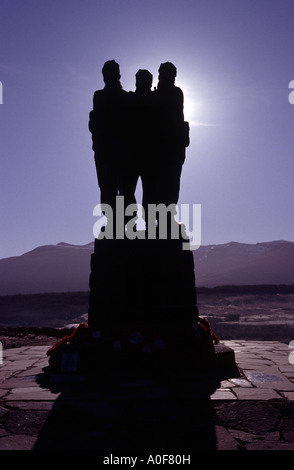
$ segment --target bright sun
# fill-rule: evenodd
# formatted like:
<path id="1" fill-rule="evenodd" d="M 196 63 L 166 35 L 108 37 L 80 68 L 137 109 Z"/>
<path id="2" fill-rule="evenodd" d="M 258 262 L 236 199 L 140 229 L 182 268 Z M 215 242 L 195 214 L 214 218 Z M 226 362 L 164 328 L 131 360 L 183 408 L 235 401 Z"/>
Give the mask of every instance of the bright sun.
<path id="1" fill-rule="evenodd" d="M 179 86 L 182 90 L 184 94 L 184 114 L 185 120 L 189 122 L 190 126 L 194 126 L 197 125 L 197 122 L 199 118 L 199 112 L 201 105 L 200 100 L 197 99 L 194 94 L 192 87 L 190 86 L 186 83 L 181 81 L 182 82 L 176 83 L 176 86 Z"/>
<path id="2" fill-rule="evenodd" d="M 187 100 L 187 98 L 184 102 L 184 114 L 185 120 L 191 123 L 191 125 L 194 125 L 192 124 L 195 120 L 196 108 L 196 103 L 194 103 L 191 99 Z"/>

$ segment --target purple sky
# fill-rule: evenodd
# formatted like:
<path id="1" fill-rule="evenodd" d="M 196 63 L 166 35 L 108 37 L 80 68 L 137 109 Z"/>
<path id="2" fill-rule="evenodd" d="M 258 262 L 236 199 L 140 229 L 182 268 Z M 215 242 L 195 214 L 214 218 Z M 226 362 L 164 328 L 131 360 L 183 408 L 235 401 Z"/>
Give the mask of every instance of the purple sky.
<path id="1" fill-rule="evenodd" d="M 178 68 L 177 84 L 184 90 L 186 118 L 191 122 L 191 141 L 182 175 L 180 203 L 202 204 L 202 245 L 234 241 L 252 243 L 282 239 L 294 241 L 293 195 L 294 155 L 294 106 L 289 103 L 289 82 L 294 79 L 294 0 L 288 0 L 58 0 L 0 0 L 0 80 L 3 86 L 3 102 L 0 106 L 1 150 L 0 258 L 21 254 L 40 245 L 62 242 L 85 244 L 93 240 L 94 206 L 100 202 L 88 124 L 88 113 L 91 108 L 94 90 L 103 87 L 101 71 L 104 61 L 114 59 L 120 63 L 123 88 L 134 91 L 136 71 L 140 68 L 147 68 L 153 73 L 155 86 L 160 62 L 172 61 Z"/>

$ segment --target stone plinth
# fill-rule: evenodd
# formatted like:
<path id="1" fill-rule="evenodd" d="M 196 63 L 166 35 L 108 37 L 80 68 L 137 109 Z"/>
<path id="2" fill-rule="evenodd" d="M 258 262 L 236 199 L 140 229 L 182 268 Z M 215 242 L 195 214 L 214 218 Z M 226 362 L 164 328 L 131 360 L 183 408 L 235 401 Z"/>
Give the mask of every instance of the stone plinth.
<path id="1" fill-rule="evenodd" d="M 71 336 L 65 338 L 48 352 L 50 365 L 56 369 L 66 372 L 101 370 L 126 372 L 135 375 L 148 373 L 173 375 L 176 371 L 181 374 L 188 374 L 192 371 L 203 371 L 222 376 L 239 375 L 234 365 L 234 352 L 219 345 L 216 349 L 214 344 L 219 342 L 206 320 L 198 315 L 194 268 L 194 260 L 192 251 L 183 249 L 183 241 L 187 245 L 187 240 L 180 239 L 111 239 L 104 238 L 95 240 L 95 249 L 91 259 L 91 263 L 88 323 L 80 325 Z"/>
<path id="2" fill-rule="evenodd" d="M 195 284 L 193 255 L 191 251 L 182 249 L 182 240 L 138 239 L 130 240 L 126 238 L 121 240 L 105 238 L 101 240 L 95 240 L 95 251 L 91 259 L 89 310 L 88 325 L 94 330 L 111 328 L 129 324 L 181 323 L 197 321 L 198 317 L 196 288 Z"/>

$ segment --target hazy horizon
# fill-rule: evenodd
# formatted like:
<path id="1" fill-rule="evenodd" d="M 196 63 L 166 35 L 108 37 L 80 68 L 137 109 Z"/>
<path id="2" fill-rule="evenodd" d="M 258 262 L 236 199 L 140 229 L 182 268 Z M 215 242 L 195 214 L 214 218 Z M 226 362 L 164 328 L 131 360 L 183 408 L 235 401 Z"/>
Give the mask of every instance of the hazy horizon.
<path id="1" fill-rule="evenodd" d="M 114 59 L 120 64 L 123 88 L 128 91 L 135 89 L 135 74 L 139 68 L 148 68 L 153 75 L 153 86 L 157 85 L 158 68 L 161 62 L 172 61 L 179 72 L 175 83 L 182 88 L 185 98 L 185 116 L 191 127 L 191 140 L 183 170 L 179 204 L 202 204 L 201 245 L 221 244 L 233 241 L 252 244 L 276 240 L 294 241 L 294 221 L 292 213 L 294 161 L 293 156 L 293 136 L 294 106 L 289 103 L 289 84 L 294 78 L 294 60 L 290 50 L 294 39 L 294 2 L 290 0 L 259 0 L 255 2 L 228 0 L 150 0 L 118 2 L 114 0 L 86 0 L 42 1 L 0 0 L 1 11 L 0 28 L 1 49 L 0 64 L 0 79 L 3 89 L 3 102 L 0 106 L 1 150 L 0 259 L 25 253 L 39 246 L 63 242 L 82 246 L 93 240 L 94 207 L 100 202 L 88 121 L 94 91 L 103 87 L 101 69 L 105 60 Z"/>
<path id="2" fill-rule="evenodd" d="M 34 251 L 39 248 L 52 247 L 60 245 L 65 245 L 73 247 L 81 248 L 86 247 L 90 245 L 94 245 L 94 239 L 88 242 L 79 244 L 75 243 L 71 243 L 64 241 L 65 240 L 55 243 L 41 244 L 34 247 L 22 253 L 17 254 L 6 257 L 0 258 L 0 261 L 5 259 L 10 258 L 21 256 Z M 265 244 L 286 243 L 294 243 L 294 241 L 288 240 L 284 240 L 272 240 L 264 241 L 253 243 L 238 242 L 237 240 L 231 240 L 227 242 L 217 244 L 213 243 L 207 244 L 201 244 L 199 248 L 203 247 L 202 248 L 214 246 L 222 246 L 234 244 L 247 245 L 252 246 Z M 197 249 L 193 250 L 191 251 L 197 251 Z"/>
<path id="3" fill-rule="evenodd" d="M 210 287 L 240 285 L 294 285 L 294 270 L 293 266 L 294 242 L 277 241 L 258 244 L 241 244 L 233 242 L 227 244 L 202 246 L 199 250 L 193 251 L 195 279 L 197 287 Z M 92 268 L 93 243 L 82 245 L 63 244 L 60 245 L 48 245 L 37 247 L 21 256 L 17 256 L 6 258 L 0 260 L 0 293 L 3 295 L 56 292 L 89 291 L 89 272 Z M 136 261 L 140 265 L 140 255 Z"/>

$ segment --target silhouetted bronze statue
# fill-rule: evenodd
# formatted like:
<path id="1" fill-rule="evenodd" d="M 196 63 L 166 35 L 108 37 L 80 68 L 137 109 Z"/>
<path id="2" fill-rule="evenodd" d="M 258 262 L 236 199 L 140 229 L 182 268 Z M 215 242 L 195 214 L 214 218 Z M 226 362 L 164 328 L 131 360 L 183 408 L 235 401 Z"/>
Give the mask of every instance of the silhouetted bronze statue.
<path id="1" fill-rule="evenodd" d="M 105 63 L 102 70 L 105 86 L 103 90 L 95 91 L 93 99 L 93 109 L 90 113 L 89 128 L 92 134 L 93 145 L 98 181 L 101 193 L 101 203 L 106 203 L 112 207 L 114 225 L 116 218 L 116 195 L 124 196 L 124 208 L 132 204 L 136 205 L 135 191 L 139 177 L 141 177 L 143 189 L 143 205 L 146 223 L 148 222 L 148 205 L 153 204 L 157 205 L 162 203 L 168 206 L 177 204 L 179 196 L 181 171 L 185 158 L 185 148 L 189 145 L 188 124 L 184 121 L 183 106 L 184 99 L 182 90 L 174 85 L 177 72 L 176 67 L 170 62 L 162 63 L 159 69 L 159 79 L 156 91 L 152 91 L 153 76 L 149 71 L 140 69 L 136 75 L 136 91 L 128 93 L 122 89 L 120 81 L 120 70 L 118 64 L 113 60 Z M 134 217 L 135 210 L 124 218 L 125 224 Z"/>
<path id="2" fill-rule="evenodd" d="M 133 169 L 129 171 L 133 184 L 131 188 L 134 192 L 139 176 L 141 177 L 143 192 L 143 199 L 142 203 L 147 220 L 148 208 L 148 204 L 157 202 L 156 168 L 158 164 L 157 155 L 159 125 L 158 120 L 158 108 L 155 94 L 152 90 L 153 75 L 147 70 L 141 69 L 136 74 L 136 88 L 135 92 L 130 92 L 131 104 L 131 121 L 132 137 L 130 145 L 131 157 L 131 165 Z"/>
<path id="3" fill-rule="evenodd" d="M 103 77 L 105 85 L 104 89 L 95 91 L 93 98 L 93 109 L 90 113 L 89 120 L 89 129 L 92 134 L 92 138 L 95 162 L 97 174 L 101 195 L 101 203 L 108 204 L 112 207 L 115 221 L 116 196 L 119 195 L 119 185 L 118 162 L 121 157 L 123 132 L 123 128 L 122 123 L 124 119 L 123 111 L 126 105 L 128 97 L 128 93 L 124 91 L 120 82 L 121 75 L 119 65 L 113 59 L 105 63 L 102 70 Z"/>
<path id="4" fill-rule="evenodd" d="M 142 179 L 142 168 L 144 165 L 144 161 L 148 158 L 154 133 L 152 127 L 151 104 L 151 90 L 153 77 L 149 71 L 140 69 L 136 74 L 136 87 L 135 92 L 129 92 L 128 106 L 124 108 L 125 116 L 125 127 L 122 141 L 123 143 L 122 153 L 123 157 L 119 163 L 119 184 L 120 194 L 124 196 L 125 207 L 131 204 L 136 204 L 135 192 L 139 177 Z M 125 217 L 126 224 L 128 219 L 135 216 Z"/>
<path id="5" fill-rule="evenodd" d="M 184 103 L 183 91 L 180 88 L 175 86 L 175 80 L 177 73 L 176 67 L 171 62 L 167 62 L 160 65 L 159 70 L 158 84 L 156 92 L 161 110 L 161 130 L 160 149 L 161 155 L 159 164 L 160 178 L 160 190 L 159 197 L 160 201 L 166 205 L 177 204 L 179 196 L 180 184 L 180 179 L 182 170 L 182 166 L 185 160 L 185 149 L 189 144 L 189 129 L 188 124 L 184 119 L 183 107 Z"/>

